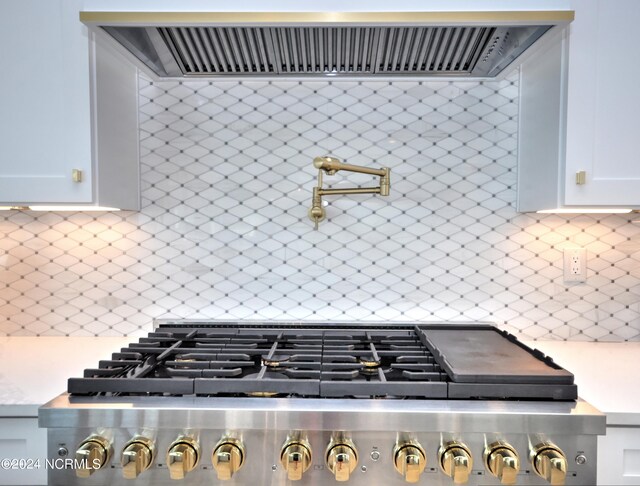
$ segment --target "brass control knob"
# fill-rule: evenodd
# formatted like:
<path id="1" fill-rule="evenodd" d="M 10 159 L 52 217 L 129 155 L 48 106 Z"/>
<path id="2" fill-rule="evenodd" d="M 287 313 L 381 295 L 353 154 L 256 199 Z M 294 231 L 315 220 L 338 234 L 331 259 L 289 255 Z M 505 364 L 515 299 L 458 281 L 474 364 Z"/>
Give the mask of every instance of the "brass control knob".
<path id="1" fill-rule="evenodd" d="M 88 478 L 96 471 L 106 465 L 110 460 L 112 453 L 112 447 L 110 441 L 103 437 L 98 435 L 91 435 L 79 444 L 75 458 L 80 467 L 75 470 L 77 478 Z"/>
<path id="2" fill-rule="evenodd" d="M 136 479 L 138 475 L 150 468 L 153 462 L 155 454 L 155 447 L 152 440 L 141 436 L 136 436 L 126 443 L 122 451 L 121 458 L 123 477 L 126 479 Z"/>
<path id="3" fill-rule="evenodd" d="M 354 444 L 350 439 L 344 438 L 332 439 L 327 449 L 326 456 L 326 461 L 328 469 L 333 473 L 336 481 L 348 481 L 351 473 L 355 470 L 358 460 L 357 450 Z"/>
<path id="4" fill-rule="evenodd" d="M 473 466 L 473 461 L 471 453 L 468 447 L 460 441 L 450 441 L 441 445 L 439 449 L 438 454 L 441 469 L 447 475 L 451 477 L 456 484 L 463 484 L 467 482 Z"/>
<path id="5" fill-rule="evenodd" d="M 567 459 L 563 452 L 558 446 L 551 442 L 545 441 L 532 448 L 530 452 L 530 460 L 534 470 L 538 475 L 554 486 L 560 486 L 564 485 L 567 472 Z"/>
<path id="6" fill-rule="evenodd" d="M 166 455 L 166 463 L 169 470 L 170 478 L 176 480 L 184 479 L 187 473 L 194 470 L 199 460 L 199 445 L 193 438 L 184 436 L 178 438 L 170 445 Z"/>
<path id="7" fill-rule="evenodd" d="M 303 439 L 301 440 L 287 440 L 283 446 L 281 452 L 281 462 L 287 474 L 289 480 L 294 481 L 302 479 L 302 475 L 310 468 L 312 459 L 310 443 Z"/>
<path id="8" fill-rule="evenodd" d="M 245 461 L 245 451 L 243 443 L 240 440 L 232 438 L 222 438 L 215 447 L 212 456 L 213 467 L 216 471 L 219 480 L 229 480 L 243 465 Z"/>
<path id="9" fill-rule="evenodd" d="M 515 485 L 520 466 L 520 462 L 518 454 L 514 447 L 504 441 L 499 440 L 491 444 L 486 447 L 483 455 L 485 465 L 490 474 L 496 477 L 505 485 Z"/>
<path id="10" fill-rule="evenodd" d="M 406 482 L 413 483 L 417 483 L 426 466 L 426 454 L 424 448 L 416 441 L 412 441 L 399 442 L 394 446 L 393 454 L 394 466 L 397 472 L 403 476 Z"/>

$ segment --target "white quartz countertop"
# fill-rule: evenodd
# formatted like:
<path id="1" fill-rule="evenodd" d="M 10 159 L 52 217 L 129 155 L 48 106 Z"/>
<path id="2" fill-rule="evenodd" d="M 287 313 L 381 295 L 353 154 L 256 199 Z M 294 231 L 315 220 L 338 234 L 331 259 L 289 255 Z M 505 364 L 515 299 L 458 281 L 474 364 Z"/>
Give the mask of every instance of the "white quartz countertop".
<path id="1" fill-rule="evenodd" d="M 123 338 L 103 337 L 0 337 L 0 416 L 37 416 L 37 407 L 65 391 L 68 377 L 81 377 L 85 368 L 97 367 L 99 359 L 110 359 L 111 354 L 136 339 L 128 337 Z M 609 424 L 622 425 L 640 425 L 640 343 L 605 343 L 538 341 L 524 343 L 549 355 L 559 364 L 575 374 L 580 396 L 605 413 Z"/>
<path id="2" fill-rule="evenodd" d="M 554 361 L 574 374 L 579 396 L 607 414 L 607 424 L 612 425 L 640 425 L 640 342 L 616 343 L 537 341 L 524 343 L 533 348 L 536 348 L 551 357 Z"/>
<path id="3" fill-rule="evenodd" d="M 36 416 L 38 407 L 66 390 L 68 377 L 82 377 L 84 369 L 97 367 L 99 360 L 111 358 L 111 354 L 136 339 L 128 337 L 0 337 L 0 416 Z"/>

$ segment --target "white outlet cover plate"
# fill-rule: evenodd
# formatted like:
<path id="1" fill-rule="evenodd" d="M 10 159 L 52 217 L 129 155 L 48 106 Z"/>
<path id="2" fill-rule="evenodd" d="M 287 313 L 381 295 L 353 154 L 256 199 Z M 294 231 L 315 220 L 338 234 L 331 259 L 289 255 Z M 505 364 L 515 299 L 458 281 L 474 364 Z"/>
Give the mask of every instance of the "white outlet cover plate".
<path id="1" fill-rule="evenodd" d="M 564 282 L 585 282 L 587 277 L 587 273 L 586 248 L 565 248 L 563 254 L 563 260 Z"/>

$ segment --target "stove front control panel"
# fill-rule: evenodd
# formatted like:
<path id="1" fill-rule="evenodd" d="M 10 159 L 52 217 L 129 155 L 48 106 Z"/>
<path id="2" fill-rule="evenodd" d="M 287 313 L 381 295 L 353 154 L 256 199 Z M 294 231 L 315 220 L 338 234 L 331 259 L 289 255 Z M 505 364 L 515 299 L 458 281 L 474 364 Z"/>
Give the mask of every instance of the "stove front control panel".
<path id="1" fill-rule="evenodd" d="M 350 433 L 346 431 L 227 430 L 153 429 L 93 429 L 49 428 L 49 460 L 65 459 L 66 468 L 49 470 L 49 485 L 129 485 L 134 484 L 177 485 L 181 483 L 192 485 L 329 485 L 339 482 L 363 486 L 413 483 L 435 485 L 572 485 L 596 484 L 596 435 L 555 436 L 551 434 L 507 434 L 485 433 L 454 434 L 443 432 L 410 433 L 379 431 Z"/>

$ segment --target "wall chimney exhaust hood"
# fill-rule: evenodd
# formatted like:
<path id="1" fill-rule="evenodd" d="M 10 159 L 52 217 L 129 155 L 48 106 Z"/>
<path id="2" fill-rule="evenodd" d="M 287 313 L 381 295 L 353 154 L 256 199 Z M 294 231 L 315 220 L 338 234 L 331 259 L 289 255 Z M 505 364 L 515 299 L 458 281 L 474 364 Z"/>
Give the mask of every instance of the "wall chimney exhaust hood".
<path id="1" fill-rule="evenodd" d="M 374 12 L 125 12 L 101 11 L 81 12 L 79 19 L 88 26 L 104 30 L 157 76 L 163 78 L 287 76 L 292 77 L 363 76 L 421 76 L 489 78 L 497 76 L 551 28 L 568 24 L 573 18 L 573 10 L 532 11 Z"/>

